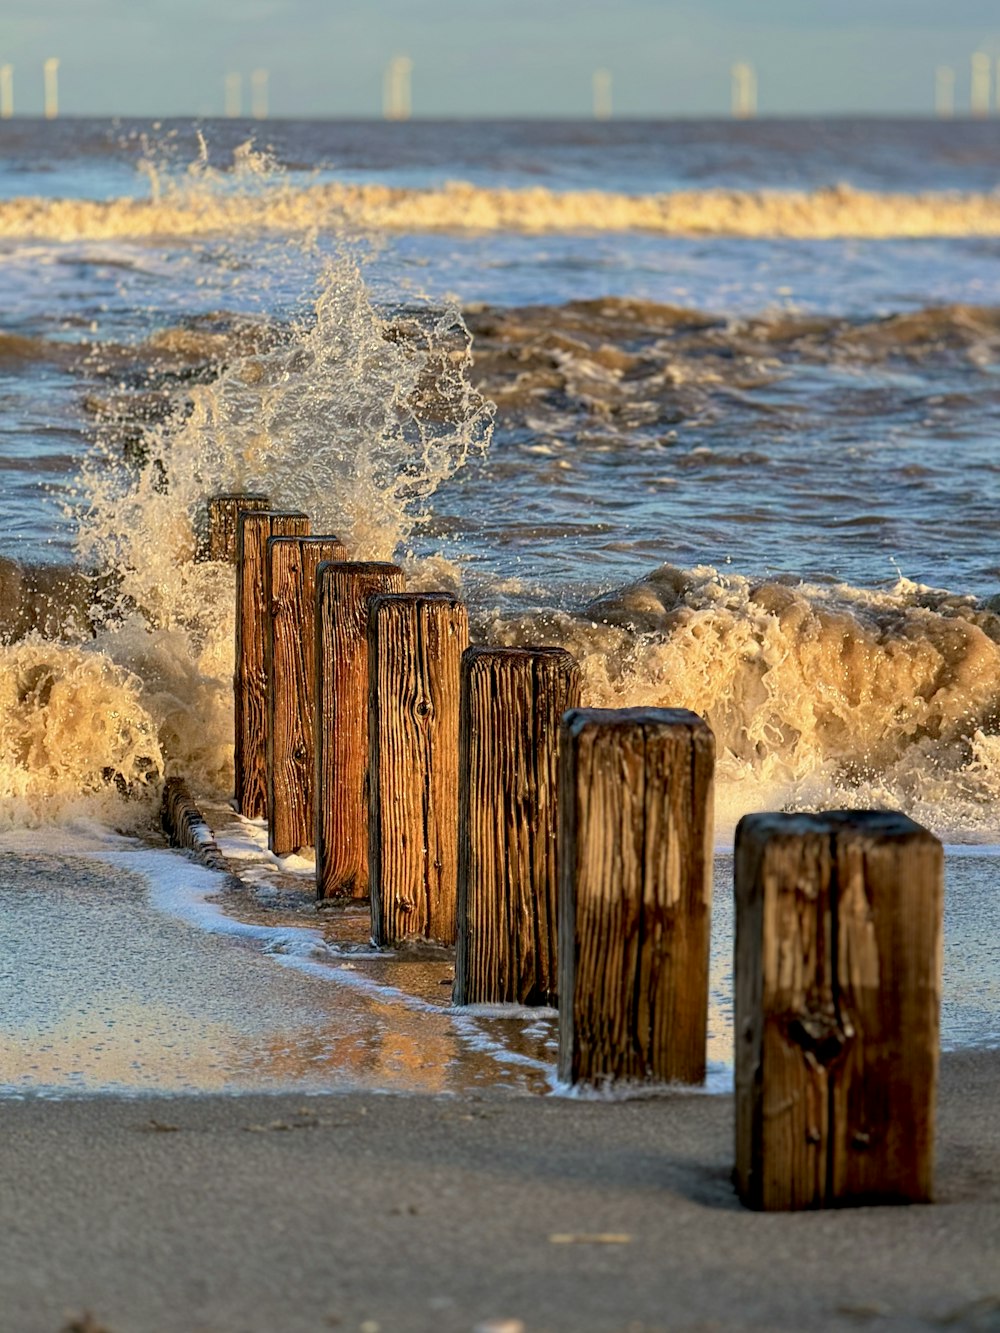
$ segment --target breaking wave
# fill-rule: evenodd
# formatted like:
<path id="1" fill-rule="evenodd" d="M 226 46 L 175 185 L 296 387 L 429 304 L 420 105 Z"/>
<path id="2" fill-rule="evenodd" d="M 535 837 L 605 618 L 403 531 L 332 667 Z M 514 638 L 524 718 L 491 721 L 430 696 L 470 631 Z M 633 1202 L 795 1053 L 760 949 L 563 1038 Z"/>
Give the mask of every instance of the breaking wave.
<path id="1" fill-rule="evenodd" d="M 548 611 L 512 617 L 474 607 L 475 633 L 484 642 L 562 644 L 575 654 L 582 667 L 586 707 L 678 706 L 691 708 L 707 719 L 718 739 L 717 826 L 725 840 L 741 815 L 754 809 L 884 806 L 903 809 L 951 841 L 996 841 L 1000 835 L 1000 611 L 988 603 L 901 580 L 887 591 L 773 580 L 759 582 L 706 567 L 684 570 L 667 565 L 573 613 Z M 86 793 L 100 793 L 100 809 L 107 808 L 109 784 L 127 798 L 154 794 L 164 773 L 181 770 L 201 791 L 225 795 L 231 783 L 232 576 L 228 567 L 195 563 L 185 556 L 172 586 L 171 611 L 137 612 L 101 629 L 92 646 L 60 645 L 34 638 L 0 649 L 4 681 L 0 741 L 0 822 L 31 823 L 78 814 Z M 434 586 L 439 570 L 418 565 L 410 571 L 419 586 Z"/>
<path id="2" fill-rule="evenodd" d="M 717 736 L 719 831 L 731 831 L 741 814 L 757 809 L 880 806 L 902 808 L 943 835 L 958 840 L 995 840 L 997 833 L 996 803 L 1000 795 L 1000 615 L 994 606 L 901 579 L 891 590 L 873 591 L 842 585 L 823 587 L 789 580 L 759 582 L 704 566 L 687 571 L 666 564 L 639 581 L 590 603 L 581 613 L 491 623 L 487 631 L 502 642 L 539 642 L 539 632 L 572 650 L 583 667 L 585 703 L 599 707 L 682 706 L 704 716 Z"/>
<path id="3" fill-rule="evenodd" d="M 129 238 L 164 238 L 265 231 L 297 233 L 348 227 L 373 232 L 510 232 L 531 233 L 639 231 L 681 236 L 778 237 L 806 239 L 1000 236 L 1000 195 L 993 193 L 880 193 L 839 185 L 811 191 L 694 190 L 652 194 L 483 187 L 456 181 L 435 189 L 338 182 L 317 183 L 304 187 L 271 178 L 249 151 L 237 180 L 253 180 L 255 188 L 222 189 L 207 169 L 179 179 L 153 177 L 152 197 L 97 200 L 22 197 L 0 202 L 0 238 L 63 240 Z"/>
<path id="4" fill-rule="evenodd" d="M 126 799 L 150 793 L 164 766 L 156 721 L 144 703 L 145 690 L 140 679 L 99 651 L 46 641 L 36 637 L 0 650 L 0 828 L 97 818 L 120 828 L 145 824 L 150 816 L 145 802 Z"/>

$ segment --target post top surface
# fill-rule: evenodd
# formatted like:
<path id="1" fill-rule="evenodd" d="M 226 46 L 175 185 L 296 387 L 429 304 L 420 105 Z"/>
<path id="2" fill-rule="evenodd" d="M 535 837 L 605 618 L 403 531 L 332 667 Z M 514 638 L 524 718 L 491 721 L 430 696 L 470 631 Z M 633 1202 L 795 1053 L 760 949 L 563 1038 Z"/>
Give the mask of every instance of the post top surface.
<path id="1" fill-rule="evenodd" d="M 343 544 L 338 537 L 332 534 L 323 535 L 311 534 L 296 535 L 292 534 L 279 534 L 268 538 L 267 543 L 268 549 L 279 546 L 292 545 L 298 546 L 324 544 L 331 546 L 336 545 L 343 548 Z"/>
<path id="2" fill-rule="evenodd" d="M 426 604 L 463 608 L 465 603 L 456 595 L 446 592 L 414 590 L 416 591 L 388 591 L 375 594 L 370 600 L 369 606 L 373 609 L 380 609 L 395 606 L 414 606 Z M 395 565 L 386 568 L 397 569 Z"/>
<path id="3" fill-rule="evenodd" d="M 249 522 L 266 522 L 277 518 L 284 519 L 308 520 L 309 515 L 301 511 L 278 510 L 270 508 L 266 509 L 255 509 L 238 512 L 237 523 L 241 526 Z"/>
<path id="4" fill-rule="evenodd" d="M 634 707 L 619 709 L 571 709 L 564 716 L 563 725 L 574 738 L 590 728 L 605 730 L 643 727 L 672 729 L 681 728 L 712 734 L 711 729 L 701 716 L 688 709 L 677 708 Z"/>
<path id="5" fill-rule="evenodd" d="M 344 560 L 328 561 L 321 565 L 317 572 L 318 579 L 346 576 L 351 577 L 404 575 L 400 566 L 386 562 L 368 562 Z"/>
<path id="6" fill-rule="evenodd" d="M 491 661 L 526 661 L 539 658 L 556 661 L 565 661 L 577 666 L 575 657 L 567 650 L 557 646 L 499 646 L 471 645 L 463 654 L 463 662 L 470 665 L 487 664 Z"/>
<path id="7" fill-rule="evenodd" d="M 745 815 L 739 822 L 736 831 L 737 848 L 742 841 L 768 842 L 773 839 L 812 835 L 829 837 L 855 833 L 877 838 L 923 838 L 939 842 L 927 829 L 899 810 L 839 809 L 813 812 L 764 812 Z"/>

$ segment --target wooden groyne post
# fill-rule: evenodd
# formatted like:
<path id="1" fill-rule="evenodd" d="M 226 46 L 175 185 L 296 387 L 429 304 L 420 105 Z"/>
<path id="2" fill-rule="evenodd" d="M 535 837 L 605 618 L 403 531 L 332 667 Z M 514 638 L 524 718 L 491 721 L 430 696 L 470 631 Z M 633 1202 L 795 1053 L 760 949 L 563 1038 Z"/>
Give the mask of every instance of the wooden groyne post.
<path id="1" fill-rule="evenodd" d="M 557 992 L 556 941 L 557 862 L 557 766 L 560 718 L 580 703 L 580 667 L 566 650 L 555 648 L 469 648 L 462 658 L 460 717 L 458 931 L 454 998 L 456 1004 L 491 1003 L 554 1004 Z"/>
<path id="2" fill-rule="evenodd" d="M 267 818 L 266 734 L 267 728 L 267 677 L 265 661 L 265 642 L 267 630 L 266 561 L 266 542 L 274 536 L 307 536 L 310 530 L 310 522 L 306 514 L 265 511 L 242 512 L 238 516 L 234 693 L 235 729 L 234 742 L 235 797 L 238 811 L 248 819 Z"/>
<path id="3" fill-rule="evenodd" d="M 275 537 L 267 539 L 265 566 L 267 617 L 265 644 L 265 660 L 267 679 L 267 797 L 270 851 L 283 855 L 313 844 L 314 727 L 316 682 L 315 620 L 317 568 L 324 562 L 346 559 L 346 550 L 338 539 L 331 536 Z"/>
<path id="4" fill-rule="evenodd" d="M 848 1203 L 926 1201 L 932 1197 L 934 1118 L 938 1064 L 943 895 L 943 849 L 936 838 L 901 813 L 877 811 L 838 811 L 815 814 L 763 814 L 746 816 L 737 828 L 735 862 L 737 925 L 735 975 L 736 1182 L 741 1199 L 751 1207 L 768 1210 L 814 1208 Z"/>
<path id="5" fill-rule="evenodd" d="M 316 890 L 319 899 L 335 896 L 365 897 L 368 892 L 368 800 L 367 796 L 369 660 L 368 653 L 368 603 L 375 594 L 403 591 L 404 573 L 396 565 L 372 562 L 346 562 L 324 565 L 319 571 L 316 590 L 316 646 L 317 674 L 315 814 Z"/>
<path id="6" fill-rule="evenodd" d="M 574 710 L 564 718 L 560 743 L 559 900 L 559 1072 L 563 1082 L 596 1084 L 616 1080 L 697 1083 L 704 1081 L 707 1037 L 709 946 L 713 859 L 713 808 L 714 736 L 704 720 L 687 710 Z"/>
<path id="7" fill-rule="evenodd" d="M 203 551 L 203 558 L 212 561 L 234 564 L 237 558 L 237 534 L 238 518 L 241 512 L 269 510 L 272 506 L 268 496 L 258 493 L 213 495 L 207 502 L 207 529 Z"/>
<path id="8" fill-rule="evenodd" d="M 386 947 L 411 936 L 453 944 L 456 932 L 460 659 L 469 642 L 468 612 L 459 600 L 443 592 L 376 595 L 369 604 L 368 637 L 369 681 L 369 870 L 373 942 Z"/>

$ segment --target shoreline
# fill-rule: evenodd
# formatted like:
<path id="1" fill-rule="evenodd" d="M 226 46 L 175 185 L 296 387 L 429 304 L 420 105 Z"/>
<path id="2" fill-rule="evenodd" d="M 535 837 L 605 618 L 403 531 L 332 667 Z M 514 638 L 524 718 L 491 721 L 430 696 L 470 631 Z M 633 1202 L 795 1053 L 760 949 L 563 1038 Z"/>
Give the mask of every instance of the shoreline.
<path id="1" fill-rule="evenodd" d="M 370 946 L 368 908 L 357 902 L 317 912 L 307 875 L 289 872 L 260 848 L 260 830 L 227 810 L 179 799 L 173 803 L 190 849 L 183 853 L 101 840 L 88 850 L 62 838 L 40 848 L 36 838 L 5 836 L 9 883 L 0 889 L 12 965 L 0 1060 L 0 1091 L 6 1097 L 229 1095 L 310 1096 L 327 1092 L 478 1093 L 494 1085 L 557 1098 L 555 1011 L 450 1005 L 453 959 L 446 949 L 419 944 L 392 952 Z M 945 958 L 941 1042 L 944 1051 L 1000 1049 L 1000 957 L 995 944 L 995 856 L 946 859 Z M 732 1088 L 732 858 L 716 857 L 710 978 L 707 1094 L 725 1096 Z"/>
<path id="2" fill-rule="evenodd" d="M 733 1098 L 678 1095 L 615 1103 L 480 1093 L 443 1097 L 376 1093 L 171 1096 L 150 1100 L 4 1101 L 0 1106 L 0 1328 L 9 1333 L 56 1333 L 87 1313 L 108 1333 L 294 1333 L 337 1327 L 367 1333 L 469 1333 L 487 1319 L 521 1320 L 525 1333 L 645 1333 L 694 1330 L 995 1329 L 1000 1318 L 1000 1119 L 1000 1051 L 975 1051 L 942 1057 L 937 1136 L 936 1204 L 757 1215 L 739 1206 L 731 1182 Z"/>

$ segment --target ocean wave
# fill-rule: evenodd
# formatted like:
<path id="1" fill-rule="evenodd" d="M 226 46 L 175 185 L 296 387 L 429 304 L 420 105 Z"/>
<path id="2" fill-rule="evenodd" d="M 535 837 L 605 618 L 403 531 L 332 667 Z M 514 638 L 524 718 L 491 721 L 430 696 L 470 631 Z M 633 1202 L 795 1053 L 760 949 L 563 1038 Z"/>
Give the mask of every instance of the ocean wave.
<path id="1" fill-rule="evenodd" d="M 480 628 L 501 643 L 557 642 L 572 651 L 582 665 L 584 703 L 596 707 L 688 707 L 706 719 L 716 734 L 718 823 L 727 832 L 741 815 L 754 809 L 888 806 L 904 809 L 936 830 L 957 840 L 995 839 L 1000 781 L 1000 615 L 991 604 L 901 580 L 890 590 L 871 590 L 844 585 L 822 586 L 791 580 L 756 581 L 707 566 L 686 570 L 665 564 L 638 581 L 598 599 L 577 614 L 562 612 L 493 622 Z"/>
<path id="2" fill-rule="evenodd" d="M 794 365 L 842 367 L 951 367 L 963 372 L 988 370 L 1000 356 L 1000 306 L 950 303 L 867 317 L 770 310 L 742 317 L 638 298 L 611 296 L 528 306 L 470 305 L 460 312 L 471 339 L 472 371 L 478 387 L 508 414 L 537 407 L 540 395 L 557 395 L 564 404 L 660 402 L 665 409 L 677 408 L 689 390 L 719 389 L 731 405 L 752 389 L 768 385 Z M 277 356 L 284 347 L 294 350 L 301 332 L 294 322 L 257 318 L 218 309 L 160 327 L 132 344 L 90 338 L 87 333 L 75 340 L 0 333 L 0 362 L 56 362 L 94 382 L 83 403 L 89 414 L 103 423 L 118 418 L 134 427 L 161 419 L 183 395 L 218 378 L 230 364 Z M 379 312 L 381 342 L 398 346 L 419 346 L 435 313 L 422 303 Z M 758 411 L 780 411 L 765 400 L 755 404 Z M 978 375 L 961 390 L 973 394 Z M 841 397 L 836 410 L 849 410 Z"/>
<path id="3" fill-rule="evenodd" d="M 491 393 L 508 415 L 522 413 L 533 449 L 550 447 L 528 418 L 533 410 L 552 428 L 555 413 L 594 417 L 573 447 L 598 449 L 621 421 L 632 468 L 643 423 L 666 445 L 662 427 L 690 416 L 706 393 L 726 393 L 722 463 L 760 467 L 762 455 L 733 424 L 732 398 L 772 379 L 782 359 L 861 362 L 897 357 L 991 364 L 1000 343 L 999 312 L 957 306 L 862 322 L 787 315 L 737 321 L 650 303 L 609 299 L 544 309 L 469 312 L 474 344 L 456 311 L 379 313 L 356 266 L 346 260 L 326 271 L 311 318 L 276 329 L 228 324 L 224 315 L 159 331 L 138 345 L 80 352 L 93 369 L 99 360 L 116 396 L 91 405 L 101 442 L 85 463 L 78 549 L 82 567 L 107 572 L 113 615 L 89 615 L 94 586 L 81 576 L 54 578 L 51 588 L 13 565 L 0 575 L 0 615 L 11 638 L 34 625 L 55 636 L 76 600 L 97 637 L 84 645 L 33 638 L 0 648 L 6 695 L 0 704 L 0 818 L 52 820 L 85 796 L 144 796 L 166 772 L 183 772 L 199 791 L 225 796 L 231 783 L 233 618 L 232 570 L 196 561 L 197 527 L 207 493 L 249 488 L 312 514 L 317 530 L 336 531 L 358 558 L 388 558 L 404 550 L 438 486 L 486 447 L 492 424 Z M 1000 613 L 991 604 L 902 581 L 884 592 L 663 566 L 574 613 L 549 611 L 504 618 L 485 610 L 500 598 L 502 579 L 482 582 L 473 607 L 480 638 L 501 642 L 562 643 L 580 658 L 590 706 L 689 706 L 708 720 L 718 739 L 720 827 L 750 809 L 837 804 L 898 806 L 950 837 L 996 840 L 1000 791 Z M 417 559 L 408 569 L 413 587 L 430 587 L 448 571 Z M 699 446 L 689 451 L 700 467 L 721 455 Z M 131 419 L 137 440 L 127 452 L 120 437 Z M 160 376 L 125 371 L 129 358 Z"/>
<path id="4" fill-rule="evenodd" d="M 990 368 L 1000 356 L 1000 308 L 952 304 L 879 317 L 851 318 L 777 311 L 737 319 L 643 300 L 608 298 L 555 305 L 469 309 L 464 316 L 473 337 L 474 376 L 478 389 L 495 403 L 500 441 L 517 440 L 518 448 L 496 451 L 494 474 L 530 467 L 556 490 L 575 482 L 588 518 L 593 516 L 595 470 L 607 461 L 600 484 L 623 510 L 639 496 L 682 486 L 690 504 L 734 517 L 743 524 L 754 512 L 768 526 L 750 480 L 769 468 L 778 496 L 787 503 L 804 458 L 818 459 L 817 442 L 826 439 L 834 456 L 860 438 L 902 438 L 908 442 L 894 480 L 912 490 L 941 486 L 928 468 L 958 471 L 958 456 L 946 447 L 957 429 L 990 436 L 999 396 Z M 884 501 L 846 494 L 841 506 L 821 500 L 814 519 L 829 528 L 885 516 Z M 678 520 L 689 541 L 710 558 L 731 549 L 732 535 L 704 540 L 679 502 L 662 506 L 664 527 Z M 654 551 L 661 536 L 652 513 L 635 526 Z M 751 536 L 739 540 L 747 559 L 758 566 L 763 554 Z M 721 484 L 697 490 L 695 483 L 721 479 Z M 976 525 L 982 517 L 970 511 L 965 521 Z M 542 458 L 550 457 L 552 472 L 546 476 Z M 895 522 L 900 503 L 882 526 Z"/>
<path id="5" fill-rule="evenodd" d="M 476 638 L 489 643 L 560 643 L 581 662 L 585 707 L 689 707 L 709 721 L 717 740 L 717 828 L 724 843 L 740 817 L 752 809 L 901 808 L 950 841 L 997 842 L 1000 793 L 1000 606 L 900 579 L 890 590 L 753 579 L 705 566 L 687 569 L 666 565 L 574 612 L 538 611 L 513 618 L 485 610 L 485 587 L 473 618 Z M 45 642 L 38 636 L 1 648 L 0 825 L 60 822 L 89 808 L 117 826 L 143 822 L 164 774 L 183 772 L 202 793 L 226 794 L 232 777 L 232 575 L 225 566 L 185 564 L 186 602 L 177 589 L 175 623 L 155 625 L 138 613 L 105 629 L 88 645 Z M 413 586 L 434 587 L 442 571 L 416 562 L 408 568 Z"/>
<path id="6" fill-rule="evenodd" d="M 118 198 L 105 201 L 19 197 L 0 203 L 0 238 L 60 240 L 131 238 L 169 238 L 264 230 L 293 233 L 344 226 L 367 231 L 564 233 L 637 231 L 680 236 L 780 237 L 806 239 L 1000 236 L 1000 193 L 879 193 L 838 185 L 811 191 L 691 190 L 651 194 L 482 187 L 455 181 L 435 189 L 333 181 L 299 188 L 280 178 L 251 191 L 227 191 L 197 180 L 164 186 L 153 199 Z"/>
<path id="7" fill-rule="evenodd" d="M 140 827 L 150 821 L 149 803 L 164 769 L 156 724 L 142 700 L 143 686 L 137 677 L 103 653 L 87 647 L 56 643 L 34 636 L 18 644 L 0 646 L 0 829 L 75 821 L 82 816 L 101 819 L 115 827 Z"/>
<path id="8" fill-rule="evenodd" d="M 51 361 L 68 362 L 72 360 L 73 352 L 66 349 L 66 345 L 53 340 L 7 332 L 0 332 L 0 366 L 9 366 L 16 369 L 20 364 L 41 361 Z"/>

